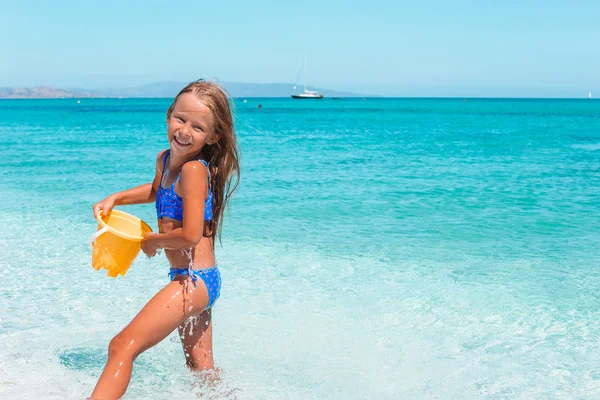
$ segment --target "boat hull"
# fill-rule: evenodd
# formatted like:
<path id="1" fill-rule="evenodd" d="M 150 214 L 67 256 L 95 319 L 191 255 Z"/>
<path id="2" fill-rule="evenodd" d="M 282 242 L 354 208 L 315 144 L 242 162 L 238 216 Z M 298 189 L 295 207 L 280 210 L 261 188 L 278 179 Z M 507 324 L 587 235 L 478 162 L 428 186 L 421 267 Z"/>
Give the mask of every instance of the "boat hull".
<path id="1" fill-rule="evenodd" d="M 323 97 L 323 95 L 322 94 L 316 95 L 311 95 L 300 94 L 296 95 L 291 95 L 292 98 L 297 99 L 322 99 Z"/>

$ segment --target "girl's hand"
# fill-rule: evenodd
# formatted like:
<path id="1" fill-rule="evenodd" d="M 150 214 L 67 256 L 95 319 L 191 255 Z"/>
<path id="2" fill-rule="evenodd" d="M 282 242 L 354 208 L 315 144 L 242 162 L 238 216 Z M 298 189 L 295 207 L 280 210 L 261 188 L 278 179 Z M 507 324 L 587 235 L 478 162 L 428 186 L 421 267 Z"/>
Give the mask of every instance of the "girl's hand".
<path id="1" fill-rule="evenodd" d="M 157 251 L 159 248 L 155 239 L 159 234 L 153 233 L 146 233 L 143 238 L 141 244 L 141 248 L 148 258 L 155 256 Z"/>
<path id="2" fill-rule="evenodd" d="M 115 200 L 113 196 L 111 196 L 113 195 L 109 196 L 103 200 L 93 205 L 93 209 L 94 217 L 96 217 L 101 210 L 104 215 L 108 215 L 115 205 Z"/>

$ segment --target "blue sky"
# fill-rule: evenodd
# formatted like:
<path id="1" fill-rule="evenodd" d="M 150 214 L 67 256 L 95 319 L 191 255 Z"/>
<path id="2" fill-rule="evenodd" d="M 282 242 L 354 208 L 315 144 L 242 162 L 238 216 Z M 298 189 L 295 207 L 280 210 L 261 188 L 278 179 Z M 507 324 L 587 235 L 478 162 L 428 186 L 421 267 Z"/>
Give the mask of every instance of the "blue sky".
<path id="1" fill-rule="evenodd" d="M 0 86 L 29 86 L 40 85 L 93 88 L 125 87 L 160 81 L 186 81 L 200 77 L 243 82 L 295 82 L 306 54 L 309 61 L 309 83 L 319 87 L 393 96 L 480 96 L 585 97 L 590 90 L 600 95 L 600 1 L 511 0 L 499 1 L 326 1 L 173 1 L 169 6 L 167 1 L 79 1 L 1 0 L 0 5 Z"/>

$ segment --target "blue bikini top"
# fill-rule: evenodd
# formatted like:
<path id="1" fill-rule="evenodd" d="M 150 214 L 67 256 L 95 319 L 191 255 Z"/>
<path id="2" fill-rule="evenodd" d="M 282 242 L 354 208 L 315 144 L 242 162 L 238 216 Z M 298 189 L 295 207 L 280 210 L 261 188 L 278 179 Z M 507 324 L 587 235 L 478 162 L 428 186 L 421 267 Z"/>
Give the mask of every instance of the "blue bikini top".
<path id="1" fill-rule="evenodd" d="M 175 184 L 179 179 L 180 175 L 178 175 L 172 185 L 168 188 L 162 188 L 162 180 L 170 152 L 168 149 L 164 158 L 163 167 L 161 178 L 156 195 L 156 207 L 158 219 L 165 217 L 181 221 L 183 220 L 183 202 L 181 197 L 177 195 L 174 188 Z M 207 167 L 208 177 L 208 195 L 204 204 L 204 220 L 212 221 L 212 205 L 214 196 L 213 195 L 211 184 L 210 170 L 206 161 L 199 159 L 199 161 Z"/>

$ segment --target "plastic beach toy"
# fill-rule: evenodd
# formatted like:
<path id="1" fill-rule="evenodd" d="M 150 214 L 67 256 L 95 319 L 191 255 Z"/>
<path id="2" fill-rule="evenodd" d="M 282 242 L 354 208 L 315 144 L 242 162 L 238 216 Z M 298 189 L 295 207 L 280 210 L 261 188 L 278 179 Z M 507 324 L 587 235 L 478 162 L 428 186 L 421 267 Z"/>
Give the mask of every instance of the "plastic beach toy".
<path id="1" fill-rule="evenodd" d="M 101 268 L 106 268 L 108 277 L 116 277 L 118 274 L 124 276 L 141 249 L 141 241 L 145 233 L 153 232 L 149 225 L 140 219 L 128 213 L 116 210 L 112 210 L 108 215 L 103 215 L 101 210 L 96 217 L 98 224 L 98 230 L 90 238 L 90 242 L 93 246 L 92 255 L 92 267 L 97 270 Z"/>

